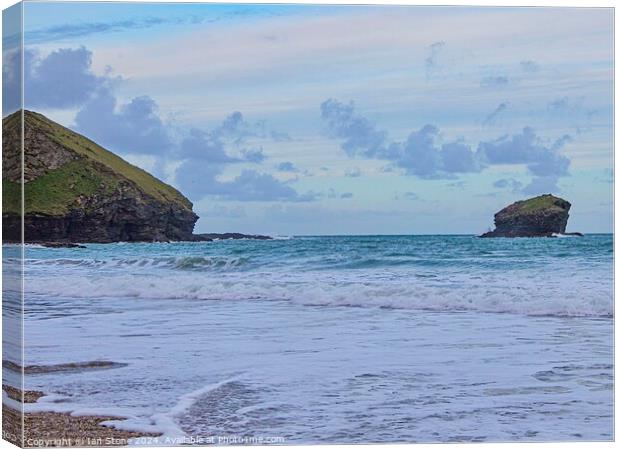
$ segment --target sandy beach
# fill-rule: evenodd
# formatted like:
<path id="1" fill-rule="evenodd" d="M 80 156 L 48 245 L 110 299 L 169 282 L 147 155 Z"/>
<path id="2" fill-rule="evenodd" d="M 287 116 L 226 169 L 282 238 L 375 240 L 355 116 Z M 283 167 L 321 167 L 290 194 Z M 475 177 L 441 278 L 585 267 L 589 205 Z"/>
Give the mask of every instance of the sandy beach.
<path id="1" fill-rule="evenodd" d="M 72 416 L 67 413 L 45 412 L 26 413 L 24 417 L 24 447 L 80 447 L 125 446 L 130 438 L 145 437 L 154 437 L 160 434 L 142 433 L 119 430 L 101 425 L 102 422 L 113 420 L 121 420 L 125 418 L 112 416 Z M 14 444 L 20 445 L 19 441 L 21 432 L 20 425 L 21 418 L 19 412 L 3 404 L 3 429 L 5 438 Z M 19 389 L 3 384 L 3 389 L 11 399 L 22 402 L 22 393 Z M 34 403 L 45 394 L 39 391 L 24 391 L 24 403 Z"/>

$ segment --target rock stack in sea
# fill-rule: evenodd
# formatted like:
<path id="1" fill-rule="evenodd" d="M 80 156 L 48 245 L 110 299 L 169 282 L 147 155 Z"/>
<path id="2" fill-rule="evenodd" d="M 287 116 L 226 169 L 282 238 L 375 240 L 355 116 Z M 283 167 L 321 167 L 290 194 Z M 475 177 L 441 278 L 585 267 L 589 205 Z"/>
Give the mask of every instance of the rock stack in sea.
<path id="1" fill-rule="evenodd" d="M 568 201 L 550 194 L 546 194 L 514 203 L 504 208 L 494 215 L 496 229 L 480 236 L 482 237 L 552 237 L 558 235 L 565 234 L 571 205 Z M 570 233 L 570 235 L 582 235 L 579 233 Z"/>

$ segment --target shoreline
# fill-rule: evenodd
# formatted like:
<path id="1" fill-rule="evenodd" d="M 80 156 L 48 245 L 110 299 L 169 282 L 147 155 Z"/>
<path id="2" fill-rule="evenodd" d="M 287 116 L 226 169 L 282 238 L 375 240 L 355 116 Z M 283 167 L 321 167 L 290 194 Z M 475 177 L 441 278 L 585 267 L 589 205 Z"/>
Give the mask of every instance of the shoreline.
<path id="1" fill-rule="evenodd" d="M 74 241 L 70 239 L 46 240 L 15 241 L 11 239 L 4 239 L 2 244 L 17 245 L 37 245 L 48 248 L 86 248 L 85 244 L 104 244 L 127 243 L 186 243 L 209 242 L 224 240 L 275 240 L 272 236 L 256 234 L 245 234 L 233 232 L 225 233 L 212 233 L 192 234 L 188 239 L 176 240 L 108 240 L 94 241 L 78 240 Z"/>
<path id="2" fill-rule="evenodd" d="M 143 437 L 156 437 L 162 434 L 121 430 L 100 424 L 109 421 L 124 421 L 124 417 L 99 415 L 91 416 L 73 416 L 69 413 L 51 412 L 24 412 L 23 447 L 115 447 L 128 445 L 128 439 Z M 21 412 L 2 403 L 2 421 L 4 438 L 16 445 L 21 446 Z M 9 398 L 18 402 L 22 403 L 22 390 L 3 384 L 2 388 Z M 34 403 L 46 394 L 40 391 L 23 390 L 24 403 Z"/>

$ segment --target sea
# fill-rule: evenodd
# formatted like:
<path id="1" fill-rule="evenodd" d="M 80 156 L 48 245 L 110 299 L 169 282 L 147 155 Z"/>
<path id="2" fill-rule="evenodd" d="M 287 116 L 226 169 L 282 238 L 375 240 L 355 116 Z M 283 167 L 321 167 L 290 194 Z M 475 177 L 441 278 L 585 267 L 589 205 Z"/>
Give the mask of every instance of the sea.
<path id="1" fill-rule="evenodd" d="M 28 368 L 23 387 L 47 393 L 38 403 L 26 404 L 26 411 L 57 411 L 83 415 L 107 415 L 127 418 L 106 423 L 117 428 L 162 433 L 158 438 L 135 438 L 131 444 L 298 444 L 613 440 L 614 366 L 613 235 L 601 234 L 561 238 L 481 239 L 471 235 L 282 237 L 271 240 L 225 240 L 212 242 L 87 244 L 85 248 L 46 248 L 28 244 L 24 251 L 24 363 Z M 19 317 L 19 291 L 5 291 L 5 359 L 20 364 L 19 332 L 11 332 L 6 323 Z M 20 246 L 4 245 L 5 278 L 19 267 Z M 18 374 L 4 366 L 4 383 L 22 386 Z"/>

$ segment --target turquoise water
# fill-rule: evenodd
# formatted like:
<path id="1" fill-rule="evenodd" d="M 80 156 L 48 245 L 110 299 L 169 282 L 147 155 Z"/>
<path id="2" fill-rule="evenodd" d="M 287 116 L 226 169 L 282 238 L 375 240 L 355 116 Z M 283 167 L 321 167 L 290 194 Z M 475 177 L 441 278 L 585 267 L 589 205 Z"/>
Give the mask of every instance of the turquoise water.
<path id="1" fill-rule="evenodd" d="M 307 237 L 268 241 L 224 241 L 211 243 L 88 245 L 88 249 L 45 249 L 29 247 L 26 252 L 30 292 L 65 297 L 89 297 L 188 298 L 221 300 L 244 299 L 285 300 L 310 305 L 339 305 L 440 310 L 469 310 L 537 315 L 609 317 L 613 315 L 612 289 L 613 249 L 611 235 L 593 235 L 582 238 L 498 239 L 481 239 L 471 236 L 391 236 Z"/>
<path id="2" fill-rule="evenodd" d="M 52 395 L 30 408 L 121 415 L 130 418 L 115 426 L 160 431 L 173 443 L 189 437 L 218 437 L 271 438 L 268 442 L 313 443 L 451 441 L 509 441 L 608 440 L 613 437 L 613 236 L 591 234 L 583 238 L 529 239 L 480 239 L 473 236 L 385 236 L 299 237 L 266 241 L 222 241 L 198 243 L 89 245 L 84 249 L 26 248 L 26 365 L 107 360 L 128 364 L 124 367 L 102 371 L 59 372 L 27 376 L 26 386 Z M 10 246 L 3 256 L 10 267 Z"/>

